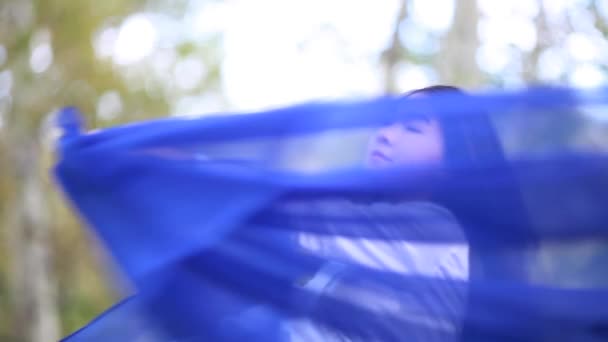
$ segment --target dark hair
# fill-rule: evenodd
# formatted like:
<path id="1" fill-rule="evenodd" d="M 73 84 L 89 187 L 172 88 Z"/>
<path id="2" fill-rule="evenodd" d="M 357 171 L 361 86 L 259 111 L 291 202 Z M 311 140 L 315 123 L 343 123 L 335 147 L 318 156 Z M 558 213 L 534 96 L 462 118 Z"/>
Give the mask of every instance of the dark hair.
<path id="1" fill-rule="evenodd" d="M 449 93 L 455 93 L 464 94 L 464 91 L 460 88 L 454 86 L 446 85 L 435 85 L 427 87 L 415 89 L 408 92 L 403 96 L 408 97 L 417 94 L 426 94 Z"/>
<path id="2" fill-rule="evenodd" d="M 437 118 L 441 125 L 445 151 L 445 161 L 448 167 L 467 167 L 494 164 L 501 164 L 506 162 L 504 151 L 489 117 L 486 113 L 477 113 L 469 115 L 453 115 L 449 117 L 439 117 Z M 408 97 L 419 94 L 423 94 L 431 96 L 441 94 L 456 94 L 464 98 L 466 94 L 463 90 L 457 87 L 446 85 L 435 85 L 433 86 L 417 89 L 409 92 L 403 96 Z"/>
<path id="3" fill-rule="evenodd" d="M 448 175 L 445 185 L 440 186 L 433 196 L 433 200 L 449 209 L 462 224 L 469 240 L 471 259 L 470 271 L 472 279 L 478 278 L 505 279 L 521 279 L 527 276 L 524 264 L 522 248 L 511 249 L 512 243 L 519 239 L 524 239 L 531 244 L 532 231 L 519 186 L 505 156 L 504 151 L 488 114 L 484 113 L 467 113 L 467 115 L 453 115 L 437 118 L 441 126 L 445 153 L 444 162 Z M 447 93 L 468 96 L 464 91 L 456 87 L 445 85 L 437 85 L 405 93 L 405 98 L 417 94 L 425 94 L 430 96 Z M 493 234 L 484 234 L 492 224 L 495 228 Z M 488 177 L 493 172 L 496 177 Z M 459 187 L 467 190 L 459 191 Z"/>

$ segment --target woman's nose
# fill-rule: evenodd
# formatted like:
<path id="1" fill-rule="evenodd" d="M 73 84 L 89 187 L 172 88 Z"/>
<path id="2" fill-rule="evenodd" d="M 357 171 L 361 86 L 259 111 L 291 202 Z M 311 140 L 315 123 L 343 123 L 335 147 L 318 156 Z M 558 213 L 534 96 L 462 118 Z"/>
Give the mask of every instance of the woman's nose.
<path id="1" fill-rule="evenodd" d="M 379 129 L 376 135 L 376 141 L 382 144 L 388 145 L 392 145 L 394 142 L 398 133 L 398 128 L 399 128 L 398 124 L 391 124 L 393 125 L 386 126 Z"/>

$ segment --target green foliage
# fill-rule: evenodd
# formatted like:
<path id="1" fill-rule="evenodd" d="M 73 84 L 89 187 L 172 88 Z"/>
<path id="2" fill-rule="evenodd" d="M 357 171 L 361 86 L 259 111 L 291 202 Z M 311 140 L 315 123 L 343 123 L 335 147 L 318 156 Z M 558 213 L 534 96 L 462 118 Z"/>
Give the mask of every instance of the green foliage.
<path id="1" fill-rule="evenodd" d="M 7 52 L 5 61 L 0 60 L 0 74 L 9 75 L 12 85 L 9 97 L 0 97 L 0 340 L 19 340 L 12 329 L 15 324 L 12 290 L 11 255 L 7 246 L 11 233 L 21 229 L 14 219 L 14 208 L 23 190 L 23 167 L 35 168 L 44 186 L 44 198 L 52 232 L 53 269 L 58 288 L 57 298 L 63 335 L 80 327 L 114 302 L 118 294 L 106 281 L 111 263 L 84 229 L 58 192 L 49 175 L 54 158 L 50 149 L 47 129 L 50 112 L 67 105 L 77 106 L 85 115 L 89 128 L 97 128 L 167 115 L 180 96 L 198 96 L 209 90 L 221 93 L 220 82 L 223 43 L 221 35 L 184 39 L 171 46 L 159 47 L 175 54 L 167 75 L 155 75 L 145 62 L 126 67 L 120 66 L 109 59 L 97 56 L 93 42 L 103 30 L 119 28 L 125 19 L 134 14 L 143 12 L 160 15 L 178 22 L 194 2 L 190 0 L 0 0 L 0 49 Z M 546 153 L 552 145 L 560 147 L 580 140 L 585 134 L 585 125 L 574 115 L 560 115 L 561 120 L 555 120 L 556 113 L 540 113 L 532 118 L 526 115 L 514 115 L 507 121 L 496 120 L 504 134 L 503 138 L 511 152 Z M 318 163 L 329 165 L 351 162 L 359 157 L 367 132 L 354 132 L 348 139 L 351 150 L 343 151 L 345 142 L 329 135 L 314 139 L 305 137 L 288 142 L 284 147 L 299 151 L 305 148 L 318 153 L 313 162 L 297 154 L 275 161 L 280 165 L 315 169 Z M 431 68 L 443 63 L 453 65 L 455 59 L 439 56 L 435 50 L 416 51 L 400 42 L 397 21 L 393 42 L 382 58 L 393 67 L 400 63 Z M 204 64 L 206 76 L 188 90 L 178 89 L 170 73 L 172 66 L 187 58 L 195 58 Z M 107 93 L 118 94 L 121 101 L 121 114 L 111 117 L 101 117 L 96 114 L 100 98 Z M 33 71 L 30 59 L 35 48 L 48 42 L 52 52 L 52 61 L 45 70 Z M 510 85 L 505 71 L 481 71 L 484 84 L 498 88 Z M 598 8 L 599 0 L 589 2 L 588 10 L 593 19 L 593 26 L 605 37 L 608 33 L 608 27 Z M 594 144 L 607 146 L 605 131 L 596 130 Z M 426 37 L 439 45 L 445 36 L 427 30 Z M 556 26 L 550 29 L 566 37 L 567 25 Z M 34 157 L 23 154 L 33 141 L 36 148 Z M 395 68 L 386 68 L 388 80 L 394 84 Z M 239 150 L 268 149 L 271 153 L 274 146 L 251 146 Z M 410 14 L 404 6 L 400 21 L 407 20 Z M 565 82 L 569 76 L 565 71 L 557 81 Z M 31 165 L 23 165 L 22 160 L 29 157 Z M 606 258 L 605 253 L 597 256 L 598 262 Z M 600 67 L 608 73 L 608 65 L 604 63 Z M 439 72 L 440 82 L 447 82 Z M 453 34 L 455 40 L 464 38 Z M 461 67 L 457 64 L 447 70 Z M 222 0 L 205 0 L 212 3 Z"/>
<path id="2" fill-rule="evenodd" d="M 44 134 L 40 135 L 51 112 L 67 105 L 77 106 L 85 115 L 90 128 L 112 125 L 123 122 L 163 116 L 169 113 L 171 102 L 176 93 L 162 91 L 165 85 L 153 78 L 146 79 L 152 89 L 162 89 L 158 91 L 148 91 L 129 82 L 123 70 L 110 61 L 96 57 L 93 41 L 98 33 L 110 25 L 116 27 L 127 17 L 140 11 L 161 11 L 166 15 L 179 16 L 185 8 L 186 1 L 173 2 L 136 0 L 73 1 L 69 0 L 5 0 L 0 2 L 0 44 L 7 52 L 6 62 L 0 64 L 0 72 L 9 71 L 12 82 L 12 91 L 8 99 L 0 99 L 0 117 L 6 130 L 0 126 L 0 232 L 0 339 L 13 334 L 11 327 L 14 308 L 12 301 L 10 255 L 5 237 L 13 230 L 21 228 L 12 223 L 12 209 L 22 186 L 19 179 L 14 177 L 20 173 L 17 161 L 20 157 L 20 147 L 34 140 L 41 149 L 43 160 L 39 162 L 40 176 L 44 181 L 46 198 L 53 235 L 52 244 L 55 277 L 58 287 L 57 297 L 63 336 L 79 328 L 114 302 L 118 296 L 107 282 L 104 258 L 90 252 L 96 244 L 86 236 L 82 226 L 60 196 L 49 175 L 53 157 Z M 122 101 L 122 114 L 115 118 L 103 120 L 95 116 L 99 97 L 107 91 L 118 92 Z M 52 63 L 43 72 L 35 72 L 30 65 L 30 58 L 36 46 L 47 41 L 52 49 Z M 194 43 L 184 42 L 177 49 L 177 54 L 202 53 Z M 207 79 L 211 82 L 219 76 L 215 72 Z M 204 91 L 205 83 L 195 90 Z"/>

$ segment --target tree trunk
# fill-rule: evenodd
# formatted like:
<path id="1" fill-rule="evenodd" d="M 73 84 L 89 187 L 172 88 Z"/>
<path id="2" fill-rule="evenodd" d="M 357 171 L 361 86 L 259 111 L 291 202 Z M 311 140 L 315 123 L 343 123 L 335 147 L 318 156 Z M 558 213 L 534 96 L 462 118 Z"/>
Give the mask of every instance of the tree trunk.
<path id="1" fill-rule="evenodd" d="M 390 94 L 397 92 L 395 78 L 395 67 L 402 57 L 402 48 L 399 38 L 399 31 L 400 25 L 407 16 L 407 0 L 402 0 L 401 4 L 394 26 L 390 45 L 383 51 L 382 56 L 384 71 L 384 89 L 385 93 Z"/>
<path id="2" fill-rule="evenodd" d="M 12 167 L 14 172 L 13 179 L 16 190 L 14 206 L 11 211 L 12 219 L 7 230 L 9 241 L 9 250 L 13 276 L 13 292 L 12 299 L 15 310 L 15 334 L 27 341 L 38 342 L 59 340 L 60 335 L 59 320 L 56 299 L 56 287 L 51 256 L 51 227 L 49 223 L 47 206 L 45 202 L 44 186 L 43 179 L 40 174 L 41 168 L 41 148 L 38 142 L 32 140 L 18 139 L 13 141 Z"/>
<path id="3" fill-rule="evenodd" d="M 475 87 L 480 85 L 482 78 L 476 60 L 476 55 L 479 43 L 477 31 L 479 16 L 476 0 L 457 0 L 455 4 L 454 20 L 451 28 L 442 41 L 441 49 L 436 63 L 439 74 L 439 78 L 441 83 L 468 87 Z"/>
<path id="4" fill-rule="evenodd" d="M 538 71 L 539 59 L 541 55 L 547 47 L 551 46 L 552 40 L 549 29 L 543 3 L 539 2 L 539 12 L 535 20 L 535 25 L 537 37 L 537 43 L 533 50 L 525 56 L 524 61 L 523 79 L 526 81 L 526 84 L 533 84 L 538 82 Z"/>
<path id="5" fill-rule="evenodd" d="M 608 22 L 604 19 L 600 13 L 600 9 L 598 7 L 598 3 L 601 1 L 606 1 L 604 0 L 594 0 L 591 4 L 590 10 L 594 20 L 594 26 L 601 32 L 604 37 L 608 37 Z"/>

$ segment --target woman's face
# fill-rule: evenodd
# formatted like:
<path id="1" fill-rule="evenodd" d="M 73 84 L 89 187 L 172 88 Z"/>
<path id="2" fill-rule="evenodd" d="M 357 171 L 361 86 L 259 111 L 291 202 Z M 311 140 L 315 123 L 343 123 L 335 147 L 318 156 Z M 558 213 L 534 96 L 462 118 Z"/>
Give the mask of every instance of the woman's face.
<path id="1" fill-rule="evenodd" d="M 439 122 L 435 119 L 416 119 L 397 123 L 382 128 L 377 131 L 368 144 L 367 165 L 374 168 L 378 168 L 390 166 L 402 166 L 418 164 L 433 165 L 439 165 L 443 159 L 444 154 L 443 141 Z"/>
<path id="2" fill-rule="evenodd" d="M 444 157 L 444 149 L 443 140 L 440 122 L 432 117 L 426 117 L 424 118 L 417 118 L 392 124 L 381 128 L 371 138 L 368 145 L 366 163 L 369 167 L 376 168 L 380 168 L 392 166 L 402 166 L 419 164 L 428 165 L 440 165 Z M 413 95 L 416 96 L 425 96 L 423 95 Z"/>

